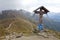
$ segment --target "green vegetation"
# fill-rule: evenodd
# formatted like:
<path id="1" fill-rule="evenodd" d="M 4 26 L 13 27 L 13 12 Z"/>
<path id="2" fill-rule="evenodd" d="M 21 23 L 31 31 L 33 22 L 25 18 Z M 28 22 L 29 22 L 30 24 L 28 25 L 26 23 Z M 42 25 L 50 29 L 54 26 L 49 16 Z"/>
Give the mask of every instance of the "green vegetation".
<path id="1" fill-rule="evenodd" d="M 28 21 L 27 21 L 23 19 L 19 19 L 16 21 L 14 21 L 13 25 L 12 23 L 10 30 L 9 28 L 10 31 L 19 32 L 32 32 L 32 29 L 34 25 Z"/>
<path id="2" fill-rule="evenodd" d="M 32 23 L 30 22 L 20 18 L 19 19 L 9 18 L 11 19 L 6 19 L 0 20 L 0 36 L 3 36 L 8 34 L 9 33 L 15 32 L 18 33 L 22 32 L 23 33 L 28 34 L 26 33 L 30 34 L 29 33 L 31 34 L 33 30 L 34 27 L 37 27 Z M 7 30 L 6 30 L 9 26 L 12 22 L 12 24 L 11 27 Z"/>
<path id="3" fill-rule="evenodd" d="M 3 19 L 5 20 L 0 20 L 0 37 L 3 36 L 7 35 L 7 33 L 6 29 L 9 25 L 14 19 Z"/>

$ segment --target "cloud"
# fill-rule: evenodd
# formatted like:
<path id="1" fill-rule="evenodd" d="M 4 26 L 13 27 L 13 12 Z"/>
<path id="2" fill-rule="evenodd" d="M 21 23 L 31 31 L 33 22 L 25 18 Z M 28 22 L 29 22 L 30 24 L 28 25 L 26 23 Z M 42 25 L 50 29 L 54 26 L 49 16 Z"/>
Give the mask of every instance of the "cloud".
<path id="1" fill-rule="evenodd" d="M 23 9 L 27 10 L 31 12 L 32 11 L 38 7 L 43 5 L 44 6 L 52 12 L 60 12 L 60 0 L 0 0 L 0 10 L 11 9 Z"/>

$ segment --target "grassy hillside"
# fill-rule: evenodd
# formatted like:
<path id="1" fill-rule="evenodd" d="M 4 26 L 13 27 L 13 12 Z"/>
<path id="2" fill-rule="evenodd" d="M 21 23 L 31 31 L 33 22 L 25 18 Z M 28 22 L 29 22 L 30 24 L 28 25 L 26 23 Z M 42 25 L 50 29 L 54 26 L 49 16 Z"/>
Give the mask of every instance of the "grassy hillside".
<path id="1" fill-rule="evenodd" d="M 53 30 L 45 29 L 48 31 L 45 31 L 49 34 L 51 34 L 55 37 L 60 39 L 60 32 L 58 32 Z"/>
<path id="2" fill-rule="evenodd" d="M 8 33 L 16 32 L 17 33 L 23 32 L 24 33 L 32 33 L 34 27 L 36 27 L 34 24 L 26 20 L 20 18 L 18 19 L 13 19 L 12 18 L 8 19 L 0 20 L 0 36 L 3 36 L 7 34 Z M 10 27 L 10 28 L 7 27 L 11 26 Z M 8 30 L 5 29 L 9 28 L 8 29 Z M 11 24 L 11 25 L 10 26 L 10 24 Z M 2 33 L 3 33 L 3 34 L 2 35 Z"/>
<path id="3" fill-rule="evenodd" d="M 1 20 L 0 18 L 0 36 L 2 36 L 6 35 L 6 31 L 7 33 L 6 29 L 12 21 L 16 20 L 14 19 L 5 19 Z"/>
<path id="4" fill-rule="evenodd" d="M 10 32 L 32 32 L 33 31 L 33 27 L 34 27 L 36 26 L 32 23 L 30 23 L 30 22 L 23 19 L 19 19 L 16 21 L 14 21 L 10 28 L 9 27 Z"/>
<path id="5" fill-rule="evenodd" d="M 22 32 L 23 34 L 29 34 L 32 33 L 33 30 L 33 28 L 36 28 L 36 24 L 35 24 L 35 21 L 33 19 L 31 19 L 32 17 L 29 19 L 29 15 L 25 14 L 25 12 L 24 12 L 24 15 L 21 12 L 18 12 L 18 11 L 4 11 L 2 14 L 2 15 L 0 15 L 0 38 L 1 36 L 8 35 L 11 33 L 15 32 L 15 33 L 21 33 Z M 58 38 L 60 38 L 60 33 L 59 32 L 56 32 L 48 29 L 48 31 L 47 32 L 52 34 Z M 26 15 L 26 16 L 23 16 Z M 21 13 L 21 14 L 20 13 Z M 46 23 L 46 22 L 45 23 Z M 51 26 L 52 27 L 52 26 Z"/>

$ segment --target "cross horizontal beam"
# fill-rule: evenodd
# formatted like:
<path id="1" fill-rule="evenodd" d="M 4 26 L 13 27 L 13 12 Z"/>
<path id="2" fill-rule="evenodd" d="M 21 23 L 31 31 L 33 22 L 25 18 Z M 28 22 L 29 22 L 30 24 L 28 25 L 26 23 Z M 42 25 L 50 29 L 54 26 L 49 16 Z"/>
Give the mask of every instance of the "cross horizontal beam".
<path id="1" fill-rule="evenodd" d="M 33 11 L 37 14 L 41 14 L 40 13 L 42 10 L 43 14 L 46 14 L 50 11 L 47 9 L 43 6 L 40 7 Z"/>

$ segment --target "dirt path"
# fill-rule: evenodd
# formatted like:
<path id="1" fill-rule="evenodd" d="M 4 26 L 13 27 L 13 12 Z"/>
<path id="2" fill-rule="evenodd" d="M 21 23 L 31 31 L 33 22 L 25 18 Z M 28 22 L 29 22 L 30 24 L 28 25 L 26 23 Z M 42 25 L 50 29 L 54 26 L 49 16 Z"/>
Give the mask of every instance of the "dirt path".
<path id="1" fill-rule="evenodd" d="M 50 38 L 45 38 L 41 36 L 37 36 L 35 35 L 33 36 L 27 36 L 29 37 L 25 36 L 20 37 L 22 38 L 17 38 L 11 40 L 60 40 L 52 36 L 48 37 Z"/>
<path id="2" fill-rule="evenodd" d="M 12 39 L 11 37 L 10 40 L 56 40 L 60 40 L 60 39 L 57 38 L 52 35 L 50 35 L 47 37 L 45 37 L 41 35 L 29 35 L 31 36 L 27 36 L 15 37 L 15 35 Z M 3 39 L 5 40 L 9 40 L 10 39 Z M 8 38 L 8 36 L 6 37 Z"/>

